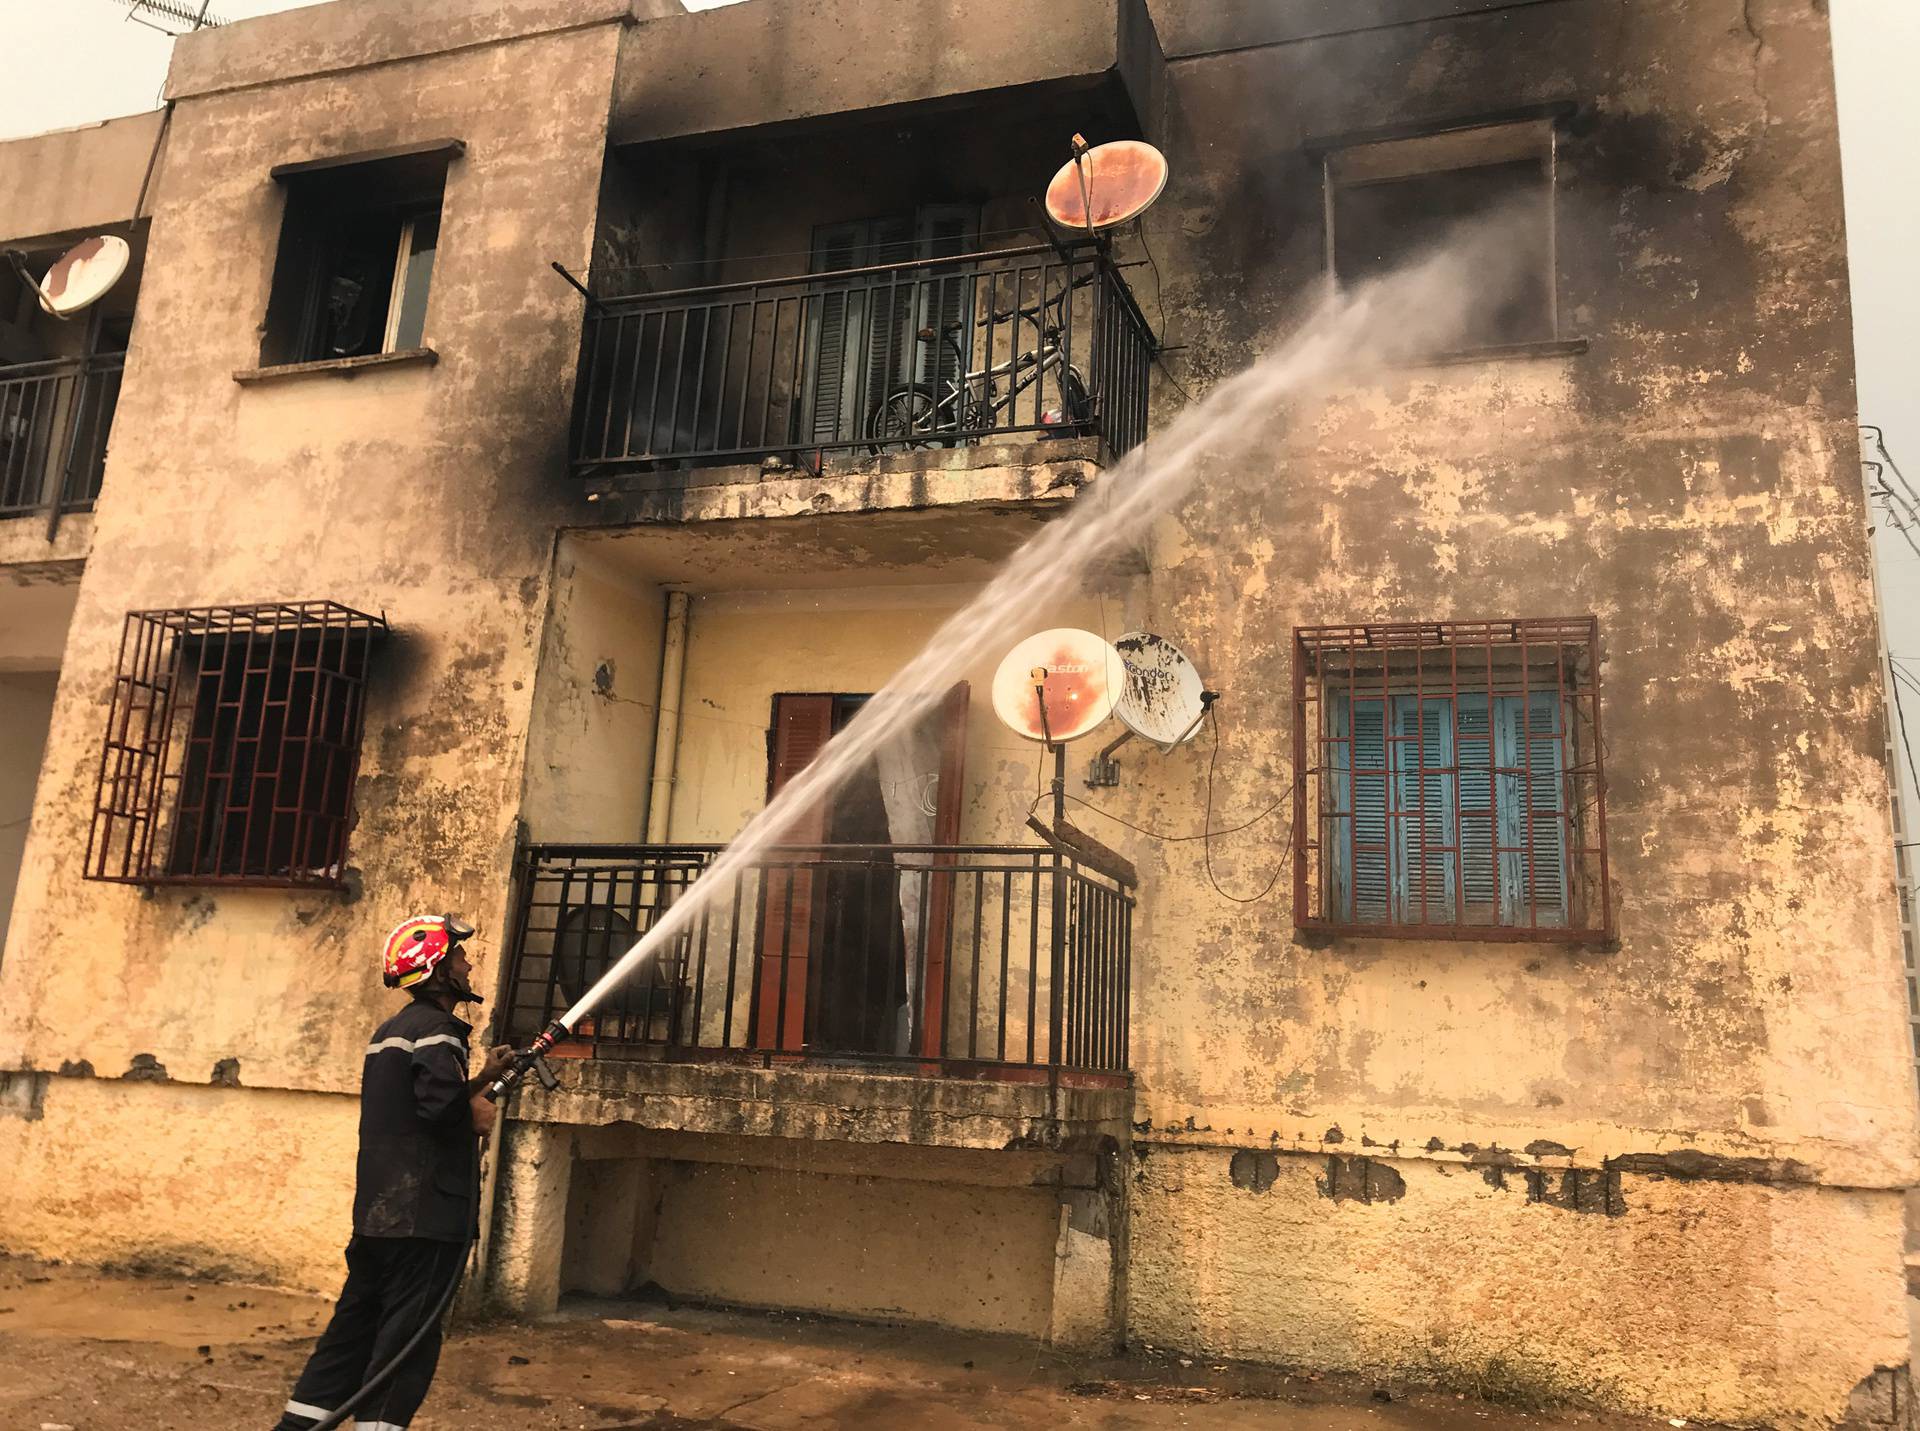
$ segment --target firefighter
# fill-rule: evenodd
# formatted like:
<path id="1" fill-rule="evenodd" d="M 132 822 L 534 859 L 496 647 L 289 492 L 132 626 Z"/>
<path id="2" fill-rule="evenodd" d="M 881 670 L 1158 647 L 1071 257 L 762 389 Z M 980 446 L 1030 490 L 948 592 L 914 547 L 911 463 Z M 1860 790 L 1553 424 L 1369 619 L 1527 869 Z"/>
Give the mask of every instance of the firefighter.
<path id="1" fill-rule="evenodd" d="M 442 1343 L 435 1308 L 462 1264 L 477 1229 L 477 1139 L 491 1131 L 498 1109 L 480 1093 L 510 1062 L 510 1048 L 493 1048 L 477 1078 L 468 1078 L 470 1026 L 454 1015 L 460 1003 L 481 1001 L 470 985 L 471 966 L 460 946 L 475 930 L 449 914 L 408 918 L 389 935 L 384 956 L 384 983 L 410 992 L 411 1002 L 373 1032 L 364 1059 L 352 1237 L 346 1249 L 347 1277 L 331 1319 L 296 1384 L 275 1431 L 302 1431 L 331 1416 L 432 1317 L 436 1323 L 378 1391 L 354 1410 L 354 1426 L 389 1431 L 405 1427 L 429 1391 Z"/>

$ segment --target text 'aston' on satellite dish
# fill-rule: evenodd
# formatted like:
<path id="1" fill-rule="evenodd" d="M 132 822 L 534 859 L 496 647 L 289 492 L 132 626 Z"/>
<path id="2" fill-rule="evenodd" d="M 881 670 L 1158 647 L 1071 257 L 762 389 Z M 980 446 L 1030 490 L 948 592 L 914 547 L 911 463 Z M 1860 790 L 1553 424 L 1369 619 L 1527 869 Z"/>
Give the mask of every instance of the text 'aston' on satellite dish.
<path id="1" fill-rule="evenodd" d="M 992 685 L 992 704 L 999 719 L 1018 735 L 1037 741 L 1068 742 L 1090 733 L 1109 717 L 1124 672 L 1118 655 L 1108 643 L 1092 632 L 1071 628 L 1058 628 L 1037 633 L 1016 645 L 999 664 Z"/>
<path id="2" fill-rule="evenodd" d="M 131 250 L 126 240 L 114 235 L 101 235 L 86 239 L 69 250 L 54 263 L 38 286 L 39 300 L 43 310 L 52 316 L 66 318 L 85 310 L 106 295 L 125 273 L 131 260 Z"/>
<path id="3" fill-rule="evenodd" d="M 1062 229 L 1095 232 L 1118 227 L 1142 215 L 1160 196 L 1168 180 L 1169 166 L 1163 154 L 1151 144 L 1135 140 L 1119 140 L 1089 148 L 1064 165 L 1049 183 L 1044 203 L 1051 220 Z"/>
<path id="4" fill-rule="evenodd" d="M 1174 643 L 1148 632 L 1133 632 L 1120 636 L 1113 645 L 1125 672 L 1122 687 L 1116 697 L 1114 714 L 1133 735 L 1169 751 L 1196 736 L 1206 709 L 1204 684 L 1196 667 Z"/>

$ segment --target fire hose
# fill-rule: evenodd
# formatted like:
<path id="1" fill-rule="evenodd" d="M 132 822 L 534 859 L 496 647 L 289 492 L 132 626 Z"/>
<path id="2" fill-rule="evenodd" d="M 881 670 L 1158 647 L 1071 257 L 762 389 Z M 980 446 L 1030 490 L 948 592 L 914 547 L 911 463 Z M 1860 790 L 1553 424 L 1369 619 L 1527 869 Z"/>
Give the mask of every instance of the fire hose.
<path id="1" fill-rule="evenodd" d="M 386 1384 L 448 1312 L 464 1278 L 467 1263 L 478 1234 L 477 1222 L 470 1233 L 461 1258 L 455 1263 L 445 1287 L 417 1328 L 396 1353 L 370 1375 L 356 1392 L 309 1431 L 334 1431 L 348 1420 L 355 1411 Z M 526 1048 L 515 1053 L 506 1070 L 482 1090 L 482 1095 L 498 1106 L 532 1073 L 548 1091 L 558 1087 L 558 1081 L 544 1057 L 569 1031 L 564 1023 L 556 1019 Z M 484 1139 L 476 1137 L 473 1144 L 472 1186 L 479 1187 L 480 1150 Z"/>

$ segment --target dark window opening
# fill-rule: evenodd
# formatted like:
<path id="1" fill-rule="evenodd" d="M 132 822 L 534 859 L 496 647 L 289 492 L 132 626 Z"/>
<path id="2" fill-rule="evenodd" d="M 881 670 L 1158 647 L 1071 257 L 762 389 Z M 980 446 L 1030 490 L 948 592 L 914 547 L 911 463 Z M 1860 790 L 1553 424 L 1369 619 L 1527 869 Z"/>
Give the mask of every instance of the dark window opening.
<path id="1" fill-rule="evenodd" d="M 386 632 L 384 621 L 326 601 L 292 604 L 132 613 L 128 618 L 107 732 L 87 860 L 88 878 L 137 883 L 246 883 L 331 886 L 341 882 L 354 809 L 368 667 L 373 643 Z"/>
<path id="2" fill-rule="evenodd" d="M 262 349 L 262 364 L 270 365 L 350 358 L 422 348 L 426 342 L 427 314 L 438 242 L 447 157 L 446 151 L 284 175 L 287 200 Z"/>
<path id="3" fill-rule="evenodd" d="M 1551 121 L 1541 120 L 1351 146 L 1326 155 L 1325 171 L 1329 259 L 1334 276 L 1345 286 L 1365 282 L 1415 262 L 1444 243 L 1463 223 L 1498 217 L 1498 239 L 1510 256 L 1513 271 L 1488 284 L 1486 301 L 1470 311 L 1456 346 L 1467 349 L 1548 342 L 1558 339 L 1554 210 L 1555 132 Z"/>
<path id="4" fill-rule="evenodd" d="M 1296 922 L 1306 928 L 1430 937 L 1567 939 L 1609 936 L 1611 930 L 1595 623 L 1581 619 L 1302 628 L 1296 632 L 1296 762 L 1302 776 L 1296 798 Z"/>

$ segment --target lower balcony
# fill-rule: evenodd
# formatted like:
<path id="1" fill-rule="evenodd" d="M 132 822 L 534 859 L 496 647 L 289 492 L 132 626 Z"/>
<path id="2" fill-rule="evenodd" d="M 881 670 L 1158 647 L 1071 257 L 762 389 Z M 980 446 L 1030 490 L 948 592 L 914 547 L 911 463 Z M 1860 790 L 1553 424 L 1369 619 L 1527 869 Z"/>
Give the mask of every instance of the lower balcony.
<path id="1" fill-rule="evenodd" d="M 869 260 L 917 253 L 909 229 L 900 242 L 830 243 L 815 256 L 823 271 L 802 275 L 594 300 L 587 315 L 572 442 L 575 475 L 647 490 L 646 474 L 734 467 L 736 481 L 784 471 L 906 473 L 921 479 L 973 467 L 956 449 L 1023 449 L 1012 464 L 1109 463 L 1145 439 L 1153 337 L 1117 263 L 1094 243 L 955 253 L 958 241 L 923 243 L 935 253 L 899 263 Z M 651 485 L 682 486 L 700 480 L 682 477 Z"/>
<path id="2" fill-rule="evenodd" d="M 102 353 L 83 358 L 62 359 L 0 366 L 0 519 L 43 516 L 51 526 L 65 515 L 90 509 L 99 492 L 125 357 L 124 353 Z"/>
<path id="3" fill-rule="evenodd" d="M 721 880 L 687 930 L 595 1007 L 563 1047 L 562 1088 L 527 1094 L 520 1116 L 576 1125 L 630 1124 L 669 1131 L 953 1147 L 1056 1149 L 1123 1143 L 1131 1112 L 1128 1029 L 1133 892 L 1115 881 L 1045 846 L 827 845 L 775 847 Z M 527 1040 L 593 985 L 709 869 L 719 845 L 535 846 L 526 853 L 508 983 L 507 1034 Z"/>

